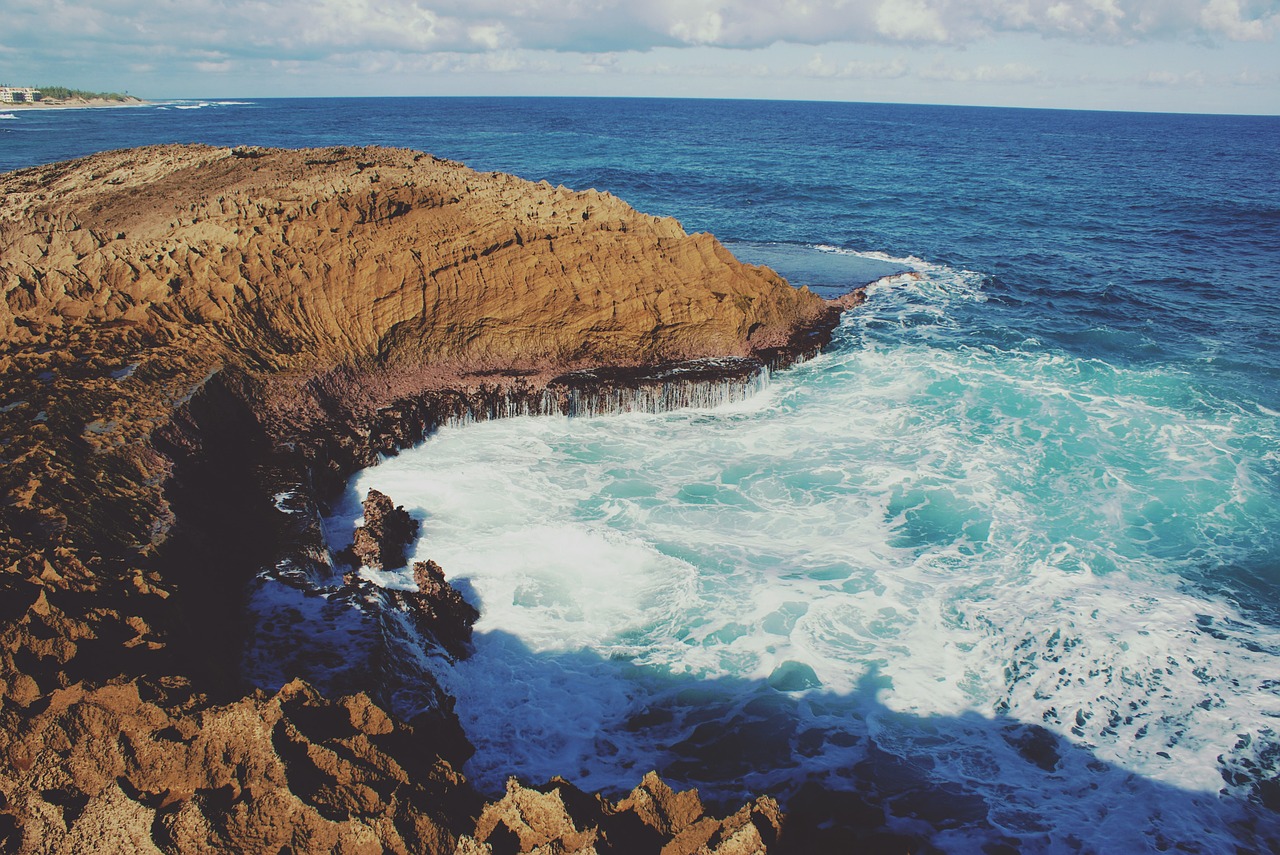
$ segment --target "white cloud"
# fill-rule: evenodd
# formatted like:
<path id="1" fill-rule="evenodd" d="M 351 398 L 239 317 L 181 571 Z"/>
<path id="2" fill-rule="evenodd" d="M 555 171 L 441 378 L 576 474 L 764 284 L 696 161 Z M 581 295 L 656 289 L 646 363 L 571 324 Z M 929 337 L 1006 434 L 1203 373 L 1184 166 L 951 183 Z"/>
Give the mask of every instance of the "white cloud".
<path id="1" fill-rule="evenodd" d="M 1280 112 L 1280 0 L 6 0 L 0 39 L 0 78 L 180 95 L 213 90 L 228 93 L 522 94 L 656 94 L 746 97 L 821 97 L 999 103 L 1009 91 L 1033 104 L 1182 109 L 1181 93 L 1198 93 L 1197 109 L 1218 109 L 1232 97 L 1235 111 Z"/>
<path id="2" fill-rule="evenodd" d="M 924 0 L 883 0 L 875 14 L 875 21 L 877 32 L 891 40 L 945 42 L 950 38 L 948 31 L 942 20 L 939 10 L 931 8 Z"/>
<path id="3" fill-rule="evenodd" d="M 120 47 L 165 44 L 279 58 L 312 59 L 352 50 L 417 52 L 549 49 L 570 52 L 605 52 L 681 45 L 750 48 L 781 42 L 809 45 L 833 43 L 943 43 L 963 45 L 1000 33 L 1021 32 L 1075 40 L 1115 43 L 1148 39 L 1268 41 L 1280 30 L 1280 0 L 882 0 L 478 0 L 187 0 L 183 3 L 140 0 L 9 0 L 1 40 L 12 47 L 52 45 L 58 40 L 86 40 Z"/>
<path id="4" fill-rule="evenodd" d="M 875 79 L 893 79 L 902 77 L 908 74 L 909 70 L 908 64 L 901 58 L 877 62 L 855 60 L 843 63 L 832 62 L 825 59 L 819 52 L 804 66 L 796 72 L 800 76 L 820 78 L 870 80 Z"/>
<path id="5" fill-rule="evenodd" d="M 495 50 L 510 43 L 506 28 L 501 24 L 487 24 L 470 27 L 467 32 L 470 41 L 478 47 L 488 50 Z"/>
<path id="6" fill-rule="evenodd" d="M 1164 70 L 1150 72 L 1140 77 L 1138 82 L 1143 85 L 1161 87 L 1185 88 L 1203 86 L 1207 79 L 1202 71 L 1175 72 Z"/>
<path id="7" fill-rule="evenodd" d="M 1210 0 L 1201 11 L 1200 20 L 1206 30 L 1220 33 L 1233 41 L 1269 41 L 1273 37 L 1280 19 L 1280 12 L 1273 12 L 1270 16 L 1246 18 L 1242 9 L 1240 0 Z"/>
<path id="8" fill-rule="evenodd" d="M 923 79 L 958 83 L 1005 84 L 1019 84 L 1043 82 L 1046 78 L 1040 70 L 1025 63 L 1012 62 L 998 65 L 984 64 L 968 68 L 963 68 L 936 64 L 932 67 L 921 72 L 919 76 Z"/>

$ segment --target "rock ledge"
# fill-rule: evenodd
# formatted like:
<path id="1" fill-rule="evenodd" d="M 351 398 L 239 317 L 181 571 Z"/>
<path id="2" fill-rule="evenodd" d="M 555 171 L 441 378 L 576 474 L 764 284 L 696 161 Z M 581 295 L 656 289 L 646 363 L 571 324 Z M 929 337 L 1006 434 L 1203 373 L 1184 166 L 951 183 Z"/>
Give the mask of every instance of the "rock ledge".
<path id="1" fill-rule="evenodd" d="M 443 852 L 491 845 L 494 836 L 530 834 L 483 805 L 457 770 L 471 752 L 446 696 L 381 641 L 408 626 L 395 596 L 342 584 L 319 530 L 319 509 L 355 470 L 416 442 L 443 422 L 511 414 L 677 405 L 694 394 L 742 394 L 762 373 L 817 351 L 857 295 L 832 303 L 790 286 L 769 269 L 741 265 L 710 235 L 687 235 L 675 221 L 640 214 L 607 193 L 579 192 L 473 170 L 417 152 L 370 148 L 283 150 L 161 146 L 105 153 L 0 176 L 0 490 L 0 847 L 5 851 L 186 851 Z M 777 830 L 777 807 L 765 801 L 686 851 L 745 851 Z M 594 832 L 601 841 L 644 801 L 679 806 L 649 778 L 629 800 L 572 816 L 583 846 Z M 415 621 L 471 624 L 429 564 L 421 568 Z M 342 616 L 350 643 L 338 654 L 297 633 L 326 615 Z M 271 663 L 243 658 L 254 639 L 280 641 Z M 561 783 L 529 800 L 585 801 Z M 426 632 L 422 643 L 446 656 L 461 652 L 453 642 Z"/>

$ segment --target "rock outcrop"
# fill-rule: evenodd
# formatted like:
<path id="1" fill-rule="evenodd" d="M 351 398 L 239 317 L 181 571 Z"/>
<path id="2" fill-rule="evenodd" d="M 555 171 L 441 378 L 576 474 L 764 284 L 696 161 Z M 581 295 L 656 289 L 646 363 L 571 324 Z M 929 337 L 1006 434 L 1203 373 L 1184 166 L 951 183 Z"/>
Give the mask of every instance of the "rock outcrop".
<path id="1" fill-rule="evenodd" d="M 396 506 L 385 494 L 371 489 L 363 503 L 364 523 L 355 529 L 349 555 L 355 564 L 375 569 L 392 569 L 404 567 L 406 563 L 406 550 L 418 533 L 419 523 L 410 516 L 402 506 Z"/>
<path id="2" fill-rule="evenodd" d="M 51 692 L 39 705 L 6 722 L 0 745 L 14 775 L 6 776 L 4 813 L 9 830 L 4 852 L 76 852 L 447 852 L 480 804 L 456 772 L 411 725 L 396 720 L 360 694 L 329 702 L 304 683 L 292 682 L 270 696 L 260 692 L 224 706 L 203 706 L 183 687 L 130 682 L 89 689 L 79 684 Z"/>
<path id="3" fill-rule="evenodd" d="M 480 616 L 478 611 L 462 597 L 461 593 L 446 580 L 443 569 L 433 560 L 414 563 L 413 574 L 418 590 L 413 592 L 402 592 L 406 606 L 416 617 L 422 631 L 431 634 L 439 644 L 457 658 L 465 657 L 472 637 L 473 626 Z"/>
<path id="4" fill-rule="evenodd" d="M 662 853 L 666 855 L 760 855 L 779 839 L 784 821 L 776 801 L 762 796 L 724 819 L 708 814 L 695 790 L 676 793 L 651 771 L 628 796 L 616 802 L 587 794 L 558 777 L 541 788 L 527 788 L 512 778 L 502 799 L 485 806 L 477 822 L 474 836 L 466 835 L 458 842 L 458 855 L 551 852 L 579 855 L 590 853 Z"/>
<path id="5" fill-rule="evenodd" d="M 835 304 L 793 288 L 768 269 L 741 265 L 710 235 L 686 235 L 676 221 L 642 215 L 606 193 L 577 192 L 470 169 L 411 151 L 344 148 L 299 151 L 163 146 L 106 153 L 0 176 L 0 804 L 0 843 L 6 851 L 82 851 L 84 841 L 136 851 L 450 851 L 461 834 L 472 834 L 481 806 L 456 769 L 470 752 L 447 703 L 432 687 L 394 685 L 395 653 L 371 641 L 362 654 L 310 649 L 297 615 L 355 609 L 368 600 L 343 589 L 320 533 L 318 509 L 351 472 L 420 439 L 444 421 L 528 412 L 591 412 L 597 391 L 613 406 L 664 406 L 690 386 L 689 371 L 741 387 L 762 370 L 817 350 L 856 295 Z M 467 614 L 440 588 L 419 612 L 468 626 Z M 377 640 L 396 628 L 381 605 L 353 624 L 357 636 Z M 254 638 L 279 642 L 277 659 L 252 665 L 242 655 Z M 272 600 L 273 585 L 295 593 L 271 622 L 249 602 Z M 313 678 L 333 700 L 291 677 Z M 418 584 L 439 585 L 428 566 Z"/>

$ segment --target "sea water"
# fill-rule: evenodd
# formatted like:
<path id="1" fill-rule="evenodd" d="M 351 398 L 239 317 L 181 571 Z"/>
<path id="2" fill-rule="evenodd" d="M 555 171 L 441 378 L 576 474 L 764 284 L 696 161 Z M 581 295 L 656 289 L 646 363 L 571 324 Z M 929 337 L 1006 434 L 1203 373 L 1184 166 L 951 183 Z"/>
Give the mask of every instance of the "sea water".
<path id="1" fill-rule="evenodd" d="M 1003 841 L 1026 851 L 1266 851 L 1277 847 L 1280 749 L 1280 319 L 1280 119 L 834 104 L 563 99 L 377 99 L 193 103 L 200 109 L 23 114 L 0 129 L 0 158 L 10 167 L 139 142 L 195 140 L 227 145 L 395 144 L 577 188 L 594 186 L 723 238 L 733 250 L 827 294 L 888 274 L 842 322 L 831 349 L 813 361 L 774 375 L 752 399 L 716 408 L 584 418 L 523 418 L 445 428 L 419 447 L 358 475 L 332 513 L 333 531 L 349 530 L 367 488 L 384 490 L 424 522 L 413 558 L 433 558 L 481 610 L 473 656 L 441 671 L 477 752 L 465 771 L 491 793 L 511 774 L 536 782 L 556 774 L 613 794 L 629 789 L 650 767 L 725 804 L 760 791 L 787 796 L 807 784 L 861 792 L 889 809 L 892 823 L 958 853 Z M 406 574 L 379 573 L 382 584 L 411 586 Z"/>
<path id="2" fill-rule="evenodd" d="M 1237 579 L 1257 573 L 1256 586 L 1273 585 L 1277 427 L 1274 414 L 1204 397 L 1177 369 L 1122 367 L 1063 353 L 1030 339 L 1008 348 L 968 341 L 953 321 L 958 305 L 985 301 L 975 274 L 920 263 L 924 278 L 875 285 L 865 307 L 847 315 L 829 354 L 773 378 L 768 390 L 745 404 L 720 409 L 582 419 L 528 418 L 451 429 L 357 477 L 344 511 L 371 486 L 389 493 L 425 520 L 414 558 L 438 560 L 481 609 L 474 655 L 442 675 L 478 751 L 470 774 L 494 792 L 513 773 L 537 782 L 561 773 L 589 788 L 622 792 L 651 766 L 714 797 L 790 792 L 803 782 L 876 792 L 918 813 L 915 801 L 936 799 L 942 827 L 979 817 L 1031 848 L 1075 839 L 1083 850 L 1159 851 L 1163 839 L 1219 852 L 1276 769 L 1280 648 L 1274 603 L 1243 596 Z M 1026 723 L 1060 738 L 1051 763 L 1018 753 Z M 900 783 L 881 781 L 881 753 L 902 764 Z M 971 797 L 948 806 L 945 793 Z"/>

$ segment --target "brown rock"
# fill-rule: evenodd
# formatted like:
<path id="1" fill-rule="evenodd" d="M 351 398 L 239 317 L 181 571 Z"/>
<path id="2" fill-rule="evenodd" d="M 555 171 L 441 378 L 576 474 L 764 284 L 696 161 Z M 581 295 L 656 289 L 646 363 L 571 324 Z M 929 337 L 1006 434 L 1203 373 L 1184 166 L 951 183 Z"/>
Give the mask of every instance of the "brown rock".
<path id="1" fill-rule="evenodd" d="M 652 771 L 628 797 L 615 804 L 599 796 L 590 796 L 558 778 L 539 788 L 527 788 L 510 778 L 503 798 L 483 808 L 473 835 L 461 838 L 458 853 L 660 853 L 664 855 L 763 855 L 779 836 L 784 818 L 776 802 L 766 797 L 753 801 L 725 819 L 706 814 L 696 791 L 674 792 Z"/>
<path id="2" fill-rule="evenodd" d="M 419 523 L 411 517 L 402 506 L 395 506 L 391 499 L 379 491 L 371 489 L 363 503 L 364 525 L 356 527 L 350 551 L 351 556 L 358 565 L 376 569 L 396 569 L 406 564 L 406 550 L 416 537 L 419 529 Z"/>
<path id="3" fill-rule="evenodd" d="M 600 833 L 594 828 L 579 830 L 569 813 L 559 792 L 554 789 L 546 793 L 523 787 L 513 778 L 508 781 L 506 794 L 500 801 L 487 805 L 482 812 L 476 826 L 475 839 L 502 850 L 514 843 L 516 852 L 527 853 L 554 845 L 554 851 L 566 853 L 593 853 Z"/>
<path id="4" fill-rule="evenodd" d="M 641 782 L 627 798 L 618 803 L 617 812 L 631 812 L 637 815 L 644 824 L 669 837 L 675 837 L 687 829 L 703 816 L 704 808 L 695 789 L 676 793 L 652 770 L 645 775 Z"/>
<path id="5" fill-rule="evenodd" d="M 17 851 L 250 851 L 367 852 L 450 851 L 455 838 L 450 811 L 464 820 L 473 808 L 457 774 L 418 743 L 408 725 L 395 722 L 361 695 L 330 703 L 301 682 L 289 684 L 272 697 L 247 698 L 227 706 L 198 706 L 176 713 L 140 694 L 141 684 L 129 683 L 89 690 L 78 687 L 53 693 L 46 708 L 22 719 L 0 741 L 5 757 L 31 772 L 8 788 L 8 808 L 23 819 L 0 824 Z"/>
<path id="6" fill-rule="evenodd" d="M 709 235 L 686 235 L 675 221 L 642 215 L 608 194 L 572 191 L 474 171 L 415 152 L 380 149 L 275 150 L 161 146 L 107 153 L 0 175 L 0 730 L 0 846 L 7 850 L 447 852 L 478 810 L 470 790 L 442 757 L 457 756 L 458 730 L 435 711 L 430 725 L 410 726 L 361 702 L 329 702 L 301 683 L 250 695 L 239 666 L 247 635 L 243 591 L 264 568 L 305 589 L 327 561 L 315 538 L 314 509 L 354 470 L 417 440 L 446 419 L 560 410 L 594 394 L 592 383 L 624 385 L 639 374 L 551 381 L 610 366 L 636 370 L 710 356 L 782 364 L 823 344 L 843 307 L 791 287 L 770 270 L 741 265 Z M 427 572 L 426 611 L 465 627 L 468 612 Z M 287 471 L 305 501 L 287 501 L 265 473 Z M 299 525 L 282 523 L 299 509 L 312 516 Z"/>
<path id="7" fill-rule="evenodd" d="M 418 592 L 403 592 L 406 606 L 418 617 L 421 627 L 457 658 L 465 658 L 472 636 L 472 628 L 480 615 L 445 578 L 443 570 L 436 562 L 430 560 L 414 564 L 414 578 L 418 588 Z"/>

